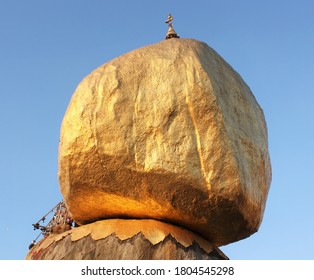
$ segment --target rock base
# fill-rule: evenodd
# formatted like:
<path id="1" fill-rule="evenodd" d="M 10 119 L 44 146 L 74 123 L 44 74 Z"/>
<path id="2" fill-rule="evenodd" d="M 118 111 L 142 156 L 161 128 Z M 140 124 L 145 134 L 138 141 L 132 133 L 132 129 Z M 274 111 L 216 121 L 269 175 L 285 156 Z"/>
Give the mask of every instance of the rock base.
<path id="1" fill-rule="evenodd" d="M 44 238 L 30 250 L 25 259 L 34 260 L 220 260 L 229 259 L 218 248 L 201 237 L 185 229 L 158 221 L 150 220 L 128 220 L 115 219 L 100 221 L 76 228 L 60 234 L 52 234 Z"/>

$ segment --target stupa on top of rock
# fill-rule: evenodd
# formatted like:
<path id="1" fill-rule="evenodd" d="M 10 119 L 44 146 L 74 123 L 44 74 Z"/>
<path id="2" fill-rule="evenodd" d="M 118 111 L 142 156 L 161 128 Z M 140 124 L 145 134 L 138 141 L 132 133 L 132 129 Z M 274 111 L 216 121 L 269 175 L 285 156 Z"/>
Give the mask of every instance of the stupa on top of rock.
<path id="1" fill-rule="evenodd" d="M 131 51 L 104 64 L 85 77 L 79 85 L 73 95 L 62 122 L 59 151 L 59 182 L 65 204 L 74 221 L 80 226 L 60 234 L 52 235 L 31 249 L 27 258 L 34 259 L 227 259 L 218 247 L 247 237 L 257 231 L 261 223 L 271 179 L 271 168 L 268 150 L 267 130 L 263 112 L 249 88 L 240 76 L 227 62 L 205 43 L 192 39 L 179 39 L 172 27 L 170 14 L 167 21 L 171 35 L 166 40 Z"/>
<path id="2" fill-rule="evenodd" d="M 169 28 L 167 33 L 165 39 L 178 38 L 180 38 L 176 32 L 174 31 L 172 23 L 173 18 L 171 14 L 169 14 L 167 20 L 164 22 L 167 23 L 169 26 Z"/>

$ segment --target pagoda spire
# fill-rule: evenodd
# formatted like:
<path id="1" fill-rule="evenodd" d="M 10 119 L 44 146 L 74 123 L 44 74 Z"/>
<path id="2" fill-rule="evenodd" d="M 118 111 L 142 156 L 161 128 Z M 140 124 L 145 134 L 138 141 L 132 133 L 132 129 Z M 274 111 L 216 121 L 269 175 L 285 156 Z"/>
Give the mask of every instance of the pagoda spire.
<path id="1" fill-rule="evenodd" d="M 167 20 L 164 22 L 169 25 L 168 31 L 166 35 L 165 39 L 176 38 L 180 38 L 173 28 L 172 22 L 173 18 L 171 14 L 169 14 Z"/>

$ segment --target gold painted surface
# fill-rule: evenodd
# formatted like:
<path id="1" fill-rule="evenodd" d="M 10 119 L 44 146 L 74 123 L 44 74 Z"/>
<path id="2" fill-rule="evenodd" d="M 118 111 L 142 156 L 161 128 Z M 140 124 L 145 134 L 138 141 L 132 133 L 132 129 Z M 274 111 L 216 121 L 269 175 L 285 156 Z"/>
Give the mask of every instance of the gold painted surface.
<path id="1" fill-rule="evenodd" d="M 113 219 L 99 221 L 72 229 L 66 232 L 59 234 L 51 234 L 40 241 L 28 252 L 26 259 L 30 259 L 32 255 L 45 249 L 53 243 L 61 240 L 70 234 L 72 241 L 76 241 L 89 235 L 95 240 L 103 239 L 112 234 L 114 234 L 121 240 L 129 239 L 139 233 L 142 233 L 148 241 L 155 245 L 161 242 L 170 234 L 175 240 L 186 248 L 190 246 L 195 242 L 207 253 L 211 252 L 213 248 L 214 248 L 220 252 L 218 248 L 203 238 L 196 234 L 195 234 L 188 230 L 177 226 L 154 220 L 135 220 Z"/>
<path id="2" fill-rule="evenodd" d="M 61 190 L 68 208 L 79 225 L 110 218 L 158 219 L 181 225 L 194 231 L 216 244 L 223 245 L 246 237 L 257 231 L 262 219 L 271 178 L 271 170 L 267 139 L 267 130 L 262 110 L 248 87 L 239 75 L 213 50 L 204 43 L 189 39 L 172 39 L 132 51 L 103 65 L 84 78 L 73 95 L 62 124 L 59 151 L 59 178 Z"/>

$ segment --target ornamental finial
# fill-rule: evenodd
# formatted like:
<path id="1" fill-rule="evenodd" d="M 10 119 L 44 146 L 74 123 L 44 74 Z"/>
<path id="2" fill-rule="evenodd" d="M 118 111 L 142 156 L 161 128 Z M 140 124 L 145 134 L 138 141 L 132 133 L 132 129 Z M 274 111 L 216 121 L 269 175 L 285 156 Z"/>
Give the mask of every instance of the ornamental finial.
<path id="1" fill-rule="evenodd" d="M 173 18 L 171 14 L 169 14 L 167 20 L 166 19 L 165 23 L 168 24 L 169 28 L 167 33 L 165 39 L 176 38 L 180 38 L 174 30 L 172 24 L 172 22 Z"/>

